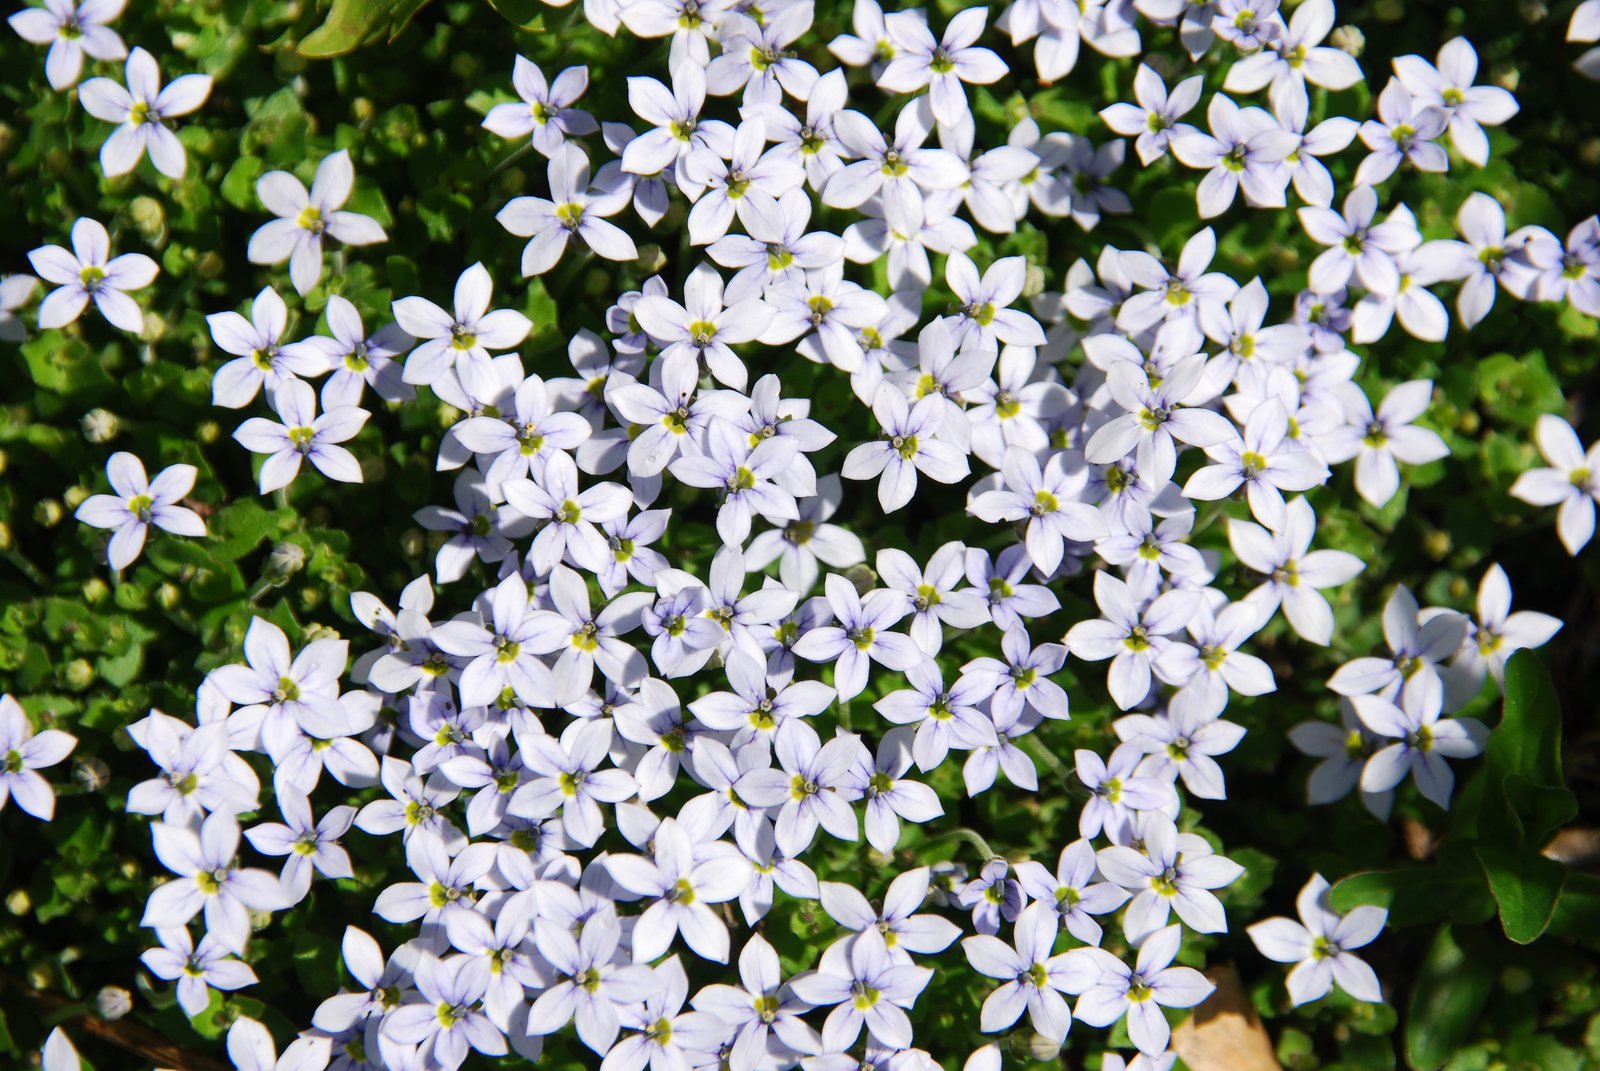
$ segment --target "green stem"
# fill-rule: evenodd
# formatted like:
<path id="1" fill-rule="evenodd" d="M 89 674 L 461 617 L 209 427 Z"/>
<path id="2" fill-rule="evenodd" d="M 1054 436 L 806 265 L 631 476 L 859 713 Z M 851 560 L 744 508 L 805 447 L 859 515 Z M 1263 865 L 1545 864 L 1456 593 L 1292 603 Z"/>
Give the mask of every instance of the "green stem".
<path id="1" fill-rule="evenodd" d="M 14 549 L 4 553 L 4 557 L 14 565 L 31 582 L 42 589 L 48 589 L 50 585 L 47 577 L 18 551 Z"/>
<path id="2" fill-rule="evenodd" d="M 1217 520 L 1223 513 L 1226 499 L 1212 501 L 1198 516 L 1193 527 L 1187 537 L 1191 540 L 1202 532 Z"/>
<path id="3" fill-rule="evenodd" d="M 1024 749 L 1033 757 L 1040 762 L 1060 780 L 1064 787 L 1070 788 L 1072 784 L 1073 771 L 1069 768 L 1040 740 L 1031 733 L 1020 738 Z"/>
<path id="4" fill-rule="evenodd" d="M 958 840 L 966 842 L 975 848 L 984 856 L 985 860 L 1001 858 L 981 835 L 968 827 L 958 827 L 930 839 L 935 841 L 942 840 Z"/>

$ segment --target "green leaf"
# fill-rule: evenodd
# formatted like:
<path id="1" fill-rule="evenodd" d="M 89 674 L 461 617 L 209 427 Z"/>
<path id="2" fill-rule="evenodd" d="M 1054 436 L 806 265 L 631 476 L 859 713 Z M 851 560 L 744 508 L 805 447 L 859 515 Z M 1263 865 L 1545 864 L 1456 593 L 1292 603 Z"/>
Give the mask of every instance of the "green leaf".
<path id="1" fill-rule="evenodd" d="M 397 6 L 395 0 L 333 0 L 331 10 L 322 24 L 300 41 L 297 51 L 302 55 L 311 58 L 330 58 L 346 54 L 358 48 L 380 27 L 388 24 L 392 10 Z"/>
<path id="2" fill-rule="evenodd" d="M 1394 928 L 1433 923 L 1446 920 L 1461 924 L 1477 924 L 1488 920 L 1496 909 L 1478 860 L 1465 845 L 1445 845 L 1433 864 L 1354 873 L 1334 885 L 1329 894 L 1336 911 L 1345 912 L 1359 905 L 1381 906 L 1389 911 L 1389 925 Z"/>
<path id="3" fill-rule="evenodd" d="M 491 7 L 507 20 L 520 27 L 531 30 L 543 30 L 543 9 L 540 0 L 488 0 Z"/>
<path id="4" fill-rule="evenodd" d="M 102 391 L 110 387 L 112 381 L 100 364 L 99 358 L 81 338 L 66 339 L 60 331 L 45 331 L 22 345 L 21 350 L 34 383 L 40 388 L 68 396 Z"/>
<path id="5" fill-rule="evenodd" d="M 263 162 L 256 156 L 243 156 L 234 163 L 224 177 L 220 186 L 221 196 L 230 204 L 244 211 L 257 212 L 256 183 L 265 170 Z"/>
<path id="6" fill-rule="evenodd" d="M 1553 935 L 1578 941 L 1592 946 L 1600 944 L 1600 876 L 1575 872 L 1568 875 L 1549 922 L 1548 932 Z"/>
<path id="7" fill-rule="evenodd" d="M 1559 786 L 1564 784 L 1561 761 L 1561 710 L 1549 674 L 1537 656 L 1530 651 L 1522 650 L 1513 654 L 1506 666 L 1504 716 L 1490 736 L 1485 751 L 1487 767 L 1502 774 L 1519 773 L 1540 785 Z"/>
<path id="8" fill-rule="evenodd" d="M 219 510 L 210 521 L 209 528 L 215 538 L 214 553 L 221 561 L 232 562 L 253 550 L 263 541 L 277 532 L 281 524 L 292 520 L 292 511 L 268 511 L 253 499 L 246 498 Z"/>
<path id="9" fill-rule="evenodd" d="M 1468 1039 L 1493 990 L 1497 967 L 1492 949 L 1485 947 L 1483 935 L 1463 929 L 1459 938 L 1449 925 L 1439 928 L 1420 971 L 1409 1002 L 1405 1030 L 1406 1063 L 1415 1071 L 1433 1071 L 1443 1065 Z"/>
<path id="10" fill-rule="evenodd" d="M 1508 938 L 1518 944 L 1529 944 L 1543 934 L 1549 925 L 1568 872 L 1564 865 L 1541 855 L 1534 848 L 1508 849 L 1484 845 L 1476 849 L 1497 904 L 1502 925 Z"/>

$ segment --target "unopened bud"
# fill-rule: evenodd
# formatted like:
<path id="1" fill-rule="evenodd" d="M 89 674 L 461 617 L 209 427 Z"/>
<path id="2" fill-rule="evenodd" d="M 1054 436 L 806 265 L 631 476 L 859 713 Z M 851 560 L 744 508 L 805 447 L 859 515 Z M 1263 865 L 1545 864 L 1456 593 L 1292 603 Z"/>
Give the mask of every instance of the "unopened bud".
<path id="1" fill-rule="evenodd" d="M 110 595 L 110 587 L 102 578 L 95 576 L 84 582 L 82 589 L 84 600 L 91 605 L 95 605 L 105 600 Z"/>
<path id="2" fill-rule="evenodd" d="M 267 560 L 266 569 L 268 576 L 287 577 L 299 571 L 304 567 L 306 559 L 305 550 L 296 544 L 281 541 L 273 547 Z"/>
<path id="3" fill-rule="evenodd" d="M 375 105 L 370 99 L 363 97 L 358 97 L 351 102 L 351 114 L 356 121 L 364 123 L 372 119 L 376 113 Z"/>
<path id="4" fill-rule="evenodd" d="M 169 611 L 176 609 L 181 601 L 181 590 L 174 584 L 170 582 L 164 582 L 157 588 L 156 597 L 157 604 L 163 609 Z"/>
<path id="5" fill-rule="evenodd" d="M 658 243 L 647 243 L 639 247 L 639 256 L 635 263 L 636 270 L 645 275 L 654 274 L 664 269 L 667 262 L 664 252 Z"/>
<path id="6" fill-rule="evenodd" d="M 115 1021 L 129 1014 L 133 1008 L 133 999 L 130 991 L 119 986 L 104 986 L 96 995 L 95 1004 L 98 1015 L 104 1020 Z"/>
<path id="7" fill-rule="evenodd" d="M 71 689 L 80 691 L 87 688 L 93 683 L 95 676 L 93 666 L 85 659 L 79 658 L 68 661 L 63 670 L 63 678 L 66 685 Z"/>
<path id="8" fill-rule="evenodd" d="M 215 279 L 221 276 L 226 268 L 226 259 L 214 251 L 208 251 L 195 262 L 194 271 L 197 277 L 208 280 Z"/>
<path id="9" fill-rule="evenodd" d="M 24 916 L 32 911 L 32 903 L 29 894 L 23 889 L 18 888 L 6 897 L 6 909 L 15 916 Z"/>
<path id="10" fill-rule="evenodd" d="M 138 336 L 141 341 L 150 344 L 157 343 L 165 337 L 167 328 L 166 320 L 159 313 L 152 310 L 147 310 L 144 315 L 143 323 Z M 147 358 L 145 364 L 151 363 Z"/>
<path id="11" fill-rule="evenodd" d="M 95 792 L 103 790 L 109 782 L 110 770 L 106 763 L 94 757 L 83 757 L 76 762 L 74 768 L 74 777 L 86 791 Z"/>
<path id="12" fill-rule="evenodd" d="M 1365 49 L 1365 38 L 1363 32 L 1355 26 L 1347 25 L 1335 28 L 1331 33 L 1328 39 L 1330 45 L 1354 57 L 1360 58 Z"/>
<path id="13" fill-rule="evenodd" d="M 129 204 L 128 214 L 135 227 L 146 241 L 154 245 L 162 243 L 166 226 L 165 212 L 161 202 L 149 196 L 138 196 Z"/>
<path id="14" fill-rule="evenodd" d="M 846 569 L 843 574 L 856 588 L 859 595 L 864 595 L 875 587 L 877 578 L 876 573 L 864 563 L 859 563 Z"/>
<path id="15" fill-rule="evenodd" d="M 44 527 L 53 527 L 61 522 L 66 512 L 61 502 L 55 499 L 44 499 L 36 504 L 33 514 L 35 522 Z"/>
<path id="16" fill-rule="evenodd" d="M 120 423 L 117 416 L 104 408 L 95 408 L 86 413 L 81 419 L 80 424 L 83 434 L 88 441 L 95 444 L 103 444 L 116 437 L 120 429 Z"/>
<path id="17" fill-rule="evenodd" d="M 221 430 L 220 425 L 214 420 L 204 420 L 196 427 L 196 439 L 202 445 L 212 445 L 220 438 Z"/>
<path id="18" fill-rule="evenodd" d="M 1423 544 L 1424 552 L 1431 558 L 1435 560 L 1441 560 L 1449 553 L 1452 543 L 1451 536 L 1446 530 L 1436 529 L 1424 535 Z"/>
<path id="19" fill-rule="evenodd" d="M 11 528 L 6 522 L 0 520 L 0 552 L 4 552 L 12 550 L 14 546 L 14 540 Z"/>
<path id="20" fill-rule="evenodd" d="M 1046 276 L 1043 268 L 1030 259 L 1027 263 L 1024 284 L 1021 296 L 1025 298 L 1031 298 L 1043 292 L 1046 286 Z"/>
<path id="21" fill-rule="evenodd" d="M 80 485 L 73 485 L 64 492 L 63 498 L 66 508 L 74 510 L 91 495 L 89 489 Z"/>
<path id="22" fill-rule="evenodd" d="M 1039 1033 L 1035 1032 L 1028 1039 L 1029 1054 L 1032 1060 L 1042 1062 L 1048 1062 L 1056 1060 L 1060 1053 L 1061 1044 L 1054 1040 Z"/>
<path id="23" fill-rule="evenodd" d="M 307 644 L 319 640 L 338 640 L 342 638 L 338 630 L 325 624 L 315 623 L 306 628 L 303 637 L 303 643 Z"/>

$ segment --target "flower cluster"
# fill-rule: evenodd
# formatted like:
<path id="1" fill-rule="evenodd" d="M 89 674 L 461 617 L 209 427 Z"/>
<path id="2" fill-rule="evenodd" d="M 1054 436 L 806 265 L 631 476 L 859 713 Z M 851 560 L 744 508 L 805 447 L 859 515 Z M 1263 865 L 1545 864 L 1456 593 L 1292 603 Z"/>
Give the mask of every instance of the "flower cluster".
<path id="1" fill-rule="evenodd" d="M 1477 54 L 1463 38 L 1398 61 L 1370 119 L 1313 115 L 1309 86 L 1344 90 L 1363 77 L 1355 58 L 1328 45 L 1332 0 L 1306 0 L 1286 19 L 1273 3 L 1011 2 L 995 25 L 1052 80 L 1084 58 L 1140 56 L 1142 34 L 1174 28 L 1197 71 L 1170 86 L 1147 64 L 1102 120 L 1148 166 L 1166 154 L 1200 172 L 1198 218 L 1290 205 L 1318 254 L 1293 305 L 1272 310 L 1266 282 L 1221 271 L 1214 230 L 1199 224 L 1180 249 L 1101 249 L 1042 294 L 1023 255 L 974 262 L 979 231 L 1004 236 L 1035 212 L 1090 229 L 1133 206 L 1112 184 L 1126 146 L 1017 123 L 1000 144 L 982 145 L 973 90 L 1008 76 L 981 6 L 947 20 L 856 0 L 854 30 L 826 47 L 841 66 L 818 70 L 809 2 L 588 0 L 583 15 L 601 31 L 670 40 L 670 70 L 629 79 L 630 120 L 586 113 L 587 69 L 547 74 L 521 56 L 483 127 L 547 157 L 548 196 L 515 196 L 495 218 L 525 245 L 523 278 L 591 253 L 645 276 L 570 339 L 571 376 L 528 374 L 519 351 L 534 325 L 497 301 L 490 265 L 466 266 L 449 296 L 399 295 L 376 331 L 336 292 L 322 306 L 323 330 L 291 333 L 291 310 L 275 286 L 210 317 L 217 407 L 271 409 L 236 426 L 266 495 L 308 476 L 360 483 L 370 395 L 399 407 L 425 388 L 459 412 L 435 459 L 453 478 L 453 506 L 421 505 L 417 523 L 445 535 L 431 577 L 352 601 L 375 646 L 315 633 L 299 650 L 264 616 L 243 637 L 243 659 L 206 675 L 193 720 L 155 710 L 128 730 L 160 772 L 129 794 L 170 877 L 147 900 L 148 966 L 191 1014 L 257 979 L 242 959 L 261 919 L 354 872 L 342 838 L 385 837 L 405 869 L 369 906 L 416 935 L 388 953 L 358 925 L 345 931 L 344 966 L 359 988 L 329 996 L 281 1060 L 260 1024 L 240 1019 L 228 1042 L 237 1067 L 457 1068 L 470 1053 L 539 1055 L 548 1036 L 569 1030 L 611 1070 L 934 1067 L 912 1024 L 936 958 L 954 947 L 995 986 L 982 1005 L 981 1031 L 1004 1032 L 1023 1019 L 1050 1041 L 1120 1021 L 1148 1067 L 1169 1049 L 1168 1009 L 1196 1006 L 1213 986 L 1178 958 L 1185 935 L 1227 932 L 1224 892 L 1244 869 L 1194 830 L 1189 801 L 1227 798 L 1222 759 L 1245 737 L 1229 706 L 1277 687 L 1250 639 L 1277 620 L 1314 646 L 1334 639 L 1329 593 L 1362 572 L 1363 561 L 1319 543 L 1310 494 L 1351 461 L 1356 494 L 1376 508 L 1399 494 L 1407 469 L 1448 459 L 1448 443 L 1426 423 L 1434 384 L 1413 379 L 1368 397 L 1355 350 L 1392 330 L 1442 341 L 1451 316 L 1433 288 L 1452 282 L 1462 328 L 1488 316 L 1498 293 L 1600 316 L 1600 221 L 1513 230 L 1487 194 L 1453 205 L 1460 240 L 1424 240 L 1413 211 L 1386 189 L 1398 174 L 1484 164 L 1492 128 L 1517 112 L 1506 89 L 1475 85 Z M 1377 814 L 1409 775 L 1426 798 L 1448 806 L 1454 760 L 1478 754 L 1487 731 L 1459 712 L 1516 649 L 1546 643 L 1561 622 L 1511 609 L 1505 573 L 1490 567 L 1474 618 L 1397 590 L 1383 613 L 1386 654 L 1349 661 L 1327 684 L 1348 701 L 1344 726 L 1308 721 L 1290 736 L 1318 765 L 1311 803 L 1360 792 Z M 1112 698 L 1114 747 L 1070 757 L 1088 799 L 1057 857 L 896 869 L 882 904 L 815 873 L 817 844 L 865 841 L 889 869 L 909 825 L 937 828 L 953 806 L 928 780 L 957 761 L 967 794 L 1030 792 L 1069 765 L 1031 734 L 1076 702 L 1059 682 L 1067 665 Z M 321 160 L 310 187 L 278 170 L 255 186 L 267 214 L 245 254 L 306 296 L 325 280 L 324 244 L 359 250 L 387 239 L 376 220 L 348 210 L 355 169 L 343 150 Z M 212 82 L 193 74 L 161 87 L 155 59 L 135 47 L 122 85 L 100 77 L 82 86 L 85 108 L 115 126 L 100 152 L 104 174 L 186 168 L 170 121 L 203 105 Z M 93 301 L 110 323 L 136 333 L 156 263 L 137 253 L 111 258 L 106 230 L 87 218 L 32 260 L 50 284 L 37 326 L 68 325 Z M 1320 876 L 1302 893 L 1302 925 L 1272 919 L 1249 930 L 1265 956 L 1289 963 L 1297 1003 L 1338 985 L 1362 1000 L 1383 994 L 1353 950 L 1377 936 L 1383 913 L 1331 914 Z M 111 530 L 111 567 L 132 563 L 151 527 L 202 538 L 187 465 L 146 480 L 138 459 L 118 453 L 79 518 Z M 1574 554 L 1591 535 L 1598 482 L 1569 427 L 1549 416 L 1538 441 L 1552 467 L 1525 476 L 1512 493 L 1561 510 L 1560 535 Z M 892 514 L 934 494 L 963 505 L 973 535 L 922 557 L 829 521 L 852 495 Z M 29 731 L 9 697 L 0 709 L 0 797 L 47 818 L 50 793 L 32 769 L 60 761 L 72 738 Z M 52 4 L 51 82 L 70 85 L 82 57 L 113 58 L 112 4 Z M 813 900 L 839 930 L 815 964 L 791 973 L 755 926 L 785 900 Z M 656 550 L 676 511 L 713 518 L 721 549 L 700 564 Z M 680 272 L 643 262 L 641 240 L 673 212 L 686 237 Z M 827 414 L 784 383 L 802 358 L 860 413 Z M 1236 571 L 1193 545 L 1233 499 L 1249 514 L 1224 521 Z M 819 459 L 854 426 L 869 427 L 832 471 Z M 1365 150 L 1343 192 L 1324 161 Z M 954 667 L 936 657 L 957 639 L 987 653 Z M 695 989 L 687 960 L 735 966 Z M 1205 69 L 1228 66 L 1198 125 Z M 16 23 L 28 40 L 50 40 L 43 12 Z M 377 798 L 328 807 L 330 782 Z M 1068 591 L 1099 616 L 1060 617 Z M 245 842 L 275 870 L 240 862 Z"/>

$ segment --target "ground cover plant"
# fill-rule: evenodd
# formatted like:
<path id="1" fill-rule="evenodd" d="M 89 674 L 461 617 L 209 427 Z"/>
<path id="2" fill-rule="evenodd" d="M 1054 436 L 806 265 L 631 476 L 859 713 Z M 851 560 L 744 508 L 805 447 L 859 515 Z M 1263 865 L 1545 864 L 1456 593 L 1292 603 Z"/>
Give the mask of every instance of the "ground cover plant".
<path id="1" fill-rule="evenodd" d="M 883 10 L 871 0 L 592 0 L 52 1 L 15 10 L 0 44 L 0 361 L 0 1058 L 23 1068 L 449 1069 L 493 1065 L 667 1071 L 1328 1068 L 1578 1069 L 1600 1059 L 1600 892 L 1594 843 L 1595 522 L 1600 426 L 1588 417 L 1600 332 L 1600 2 L 1037 0 Z"/>

